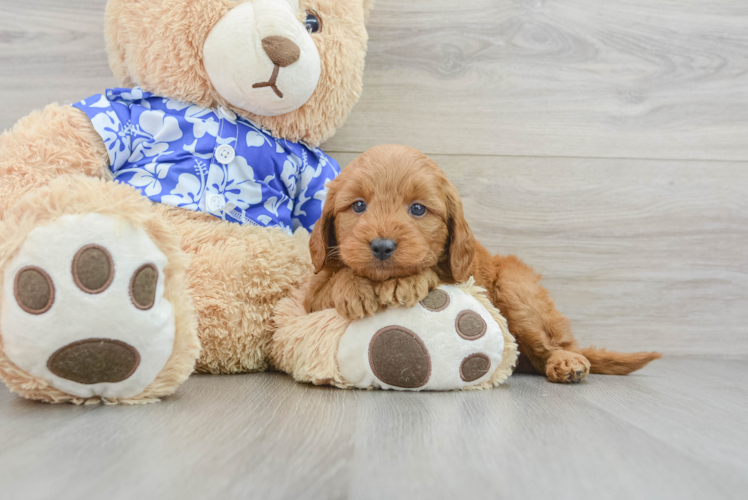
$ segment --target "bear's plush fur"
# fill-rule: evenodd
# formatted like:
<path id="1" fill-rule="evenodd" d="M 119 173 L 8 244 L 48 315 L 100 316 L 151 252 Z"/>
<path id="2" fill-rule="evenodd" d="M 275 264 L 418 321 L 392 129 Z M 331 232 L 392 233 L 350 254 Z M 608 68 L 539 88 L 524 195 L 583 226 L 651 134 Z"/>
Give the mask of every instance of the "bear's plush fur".
<path id="1" fill-rule="evenodd" d="M 106 147 L 85 113 L 73 107 L 53 104 L 20 120 L 13 129 L 0 136 L 0 282 L 7 284 L 2 288 L 0 318 L 0 376 L 11 390 L 29 398 L 52 402 L 75 402 L 136 403 L 154 401 L 173 392 L 196 368 L 199 372 L 228 373 L 255 371 L 267 369 L 272 315 L 277 302 L 299 288 L 311 271 L 307 233 L 298 230 L 293 237 L 278 229 L 228 223 L 208 214 L 152 203 L 130 187 L 113 182 Z M 111 68 L 123 87 L 140 86 L 144 91 L 207 108 L 225 107 L 257 123 L 276 137 L 318 146 L 341 125 L 360 96 L 367 40 L 365 24 L 373 0 L 150 0 L 109 0 L 106 15 L 106 36 Z M 52 224 L 64 215 L 79 216 L 97 213 L 146 233 L 168 260 L 164 269 L 163 299 L 170 303 L 175 318 L 174 347 L 167 362 L 149 386 L 138 395 L 107 396 L 81 389 L 86 395 L 69 394 L 55 387 L 52 378 L 31 374 L 11 361 L 4 346 L 11 333 L 14 339 L 33 341 L 35 318 L 29 318 L 29 331 L 3 331 L 3 316 L 15 307 L 13 278 L 5 270 L 21 253 L 28 234 Z M 252 1 L 285 3 L 298 10 L 298 22 L 302 23 L 309 11 L 321 17 L 324 29 L 312 37 L 319 53 L 321 72 L 315 91 L 305 103 L 293 111 L 275 116 L 260 116 L 233 106 L 215 90 L 203 63 L 203 46 L 213 27 L 233 9 Z M 86 324 L 86 310 L 79 311 L 89 337 L 106 337 L 109 326 Z M 72 235 L 85 244 L 86 234 Z M 53 252 L 55 241 L 49 241 L 46 251 Z M 82 299 L 93 301 L 96 295 Z"/>

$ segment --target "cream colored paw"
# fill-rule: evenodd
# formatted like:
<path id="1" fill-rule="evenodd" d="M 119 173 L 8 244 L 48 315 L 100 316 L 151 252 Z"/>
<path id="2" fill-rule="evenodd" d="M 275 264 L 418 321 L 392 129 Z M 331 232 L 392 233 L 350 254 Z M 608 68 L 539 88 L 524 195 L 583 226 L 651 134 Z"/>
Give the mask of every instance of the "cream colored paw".
<path id="1" fill-rule="evenodd" d="M 33 229 L 5 271 L 0 319 L 5 354 L 19 368 L 46 381 L 55 388 L 77 397 L 129 398 L 138 395 L 155 379 L 170 357 L 174 346 L 175 322 L 172 306 L 164 297 L 164 269 L 167 259 L 145 232 L 121 220 L 98 214 L 66 215 L 45 226 Z"/>
<path id="2" fill-rule="evenodd" d="M 476 298 L 454 286 L 443 286 L 432 292 L 413 308 L 393 308 L 351 323 L 339 343 L 337 359 L 342 377 L 354 387 L 405 390 L 453 390 L 481 384 L 488 380 L 501 364 L 504 348 L 504 338 L 501 328 L 488 311 Z"/>

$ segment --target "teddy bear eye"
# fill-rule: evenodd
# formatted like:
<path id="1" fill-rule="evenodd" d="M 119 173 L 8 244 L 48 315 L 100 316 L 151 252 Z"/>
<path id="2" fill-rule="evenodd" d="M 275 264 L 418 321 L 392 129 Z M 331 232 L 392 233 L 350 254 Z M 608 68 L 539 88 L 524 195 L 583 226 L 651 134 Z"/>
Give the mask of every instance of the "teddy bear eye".
<path id="1" fill-rule="evenodd" d="M 353 211 L 356 213 L 362 213 L 366 211 L 367 206 L 365 202 L 361 200 L 357 200 L 359 201 L 354 202 L 352 206 Z"/>
<path id="2" fill-rule="evenodd" d="M 305 26 L 308 32 L 313 33 L 317 33 L 321 30 L 322 24 L 318 14 L 313 11 L 307 11 L 307 16 L 305 22 Z"/>
<path id="3" fill-rule="evenodd" d="M 411 205 L 410 210 L 409 209 L 410 214 L 416 217 L 420 217 L 424 216 L 427 210 L 425 206 L 421 205 L 422 204 L 414 203 L 416 204 Z"/>

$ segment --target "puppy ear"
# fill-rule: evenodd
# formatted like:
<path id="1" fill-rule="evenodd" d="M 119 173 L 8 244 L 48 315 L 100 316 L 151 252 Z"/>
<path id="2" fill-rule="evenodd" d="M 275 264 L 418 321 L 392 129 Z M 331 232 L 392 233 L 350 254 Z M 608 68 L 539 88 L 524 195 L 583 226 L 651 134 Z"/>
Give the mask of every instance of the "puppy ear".
<path id="1" fill-rule="evenodd" d="M 474 236 L 464 216 L 462 203 L 458 192 L 454 185 L 447 180 L 446 192 L 447 210 L 447 221 L 449 232 L 449 237 L 447 245 L 448 259 L 447 266 L 444 266 L 455 282 L 461 282 L 467 280 L 470 275 L 470 270 L 473 260 L 476 246 Z"/>
<path id="2" fill-rule="evenodd" d="M 375 0 L 363 0 L 364 14 L 365 23 L 366 22 L 368 22 L 369 16 L 373 8 Z"/>
<path id="3" fill-rule="evenodd" d="M 337 186 L 334 180 L 328 186 L 328 193 L 323 208 L 321 217 L 314 226 L 312 232 L 309 243 L 312 260 L 314 266 L 315 274 L 320 272 L 325 265 L 327 257 L 329 246 L 335 245 L 334 222 L 334 211 L 335 197 L 337 193 Z"/>

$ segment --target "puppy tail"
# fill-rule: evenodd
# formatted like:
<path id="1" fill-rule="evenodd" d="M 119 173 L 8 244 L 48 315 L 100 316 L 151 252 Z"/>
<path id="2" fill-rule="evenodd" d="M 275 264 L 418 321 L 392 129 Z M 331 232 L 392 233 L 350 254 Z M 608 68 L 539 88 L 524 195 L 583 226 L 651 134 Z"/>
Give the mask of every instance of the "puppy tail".
<path id="1" fill-rule="evenodd" d="M 586 357 L 589 361 L 591 365 L 590 373 L 616 375 L 626 375 L 642 368 L 652 361 L 658 359 L 662 358 L 662 353 L 656 352 L 647 352 L 625 353 L 605 350 L 592 347 L 575 350 L 580 354 Z"/>

